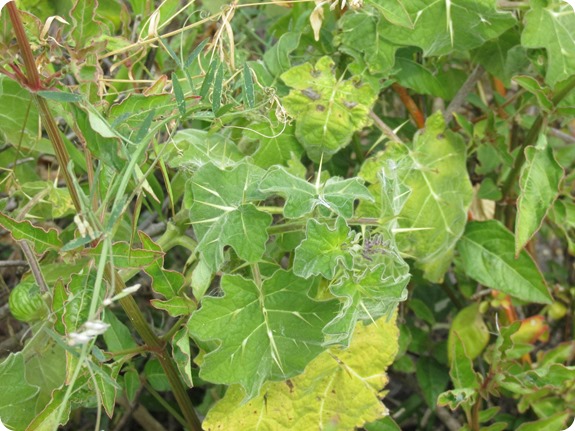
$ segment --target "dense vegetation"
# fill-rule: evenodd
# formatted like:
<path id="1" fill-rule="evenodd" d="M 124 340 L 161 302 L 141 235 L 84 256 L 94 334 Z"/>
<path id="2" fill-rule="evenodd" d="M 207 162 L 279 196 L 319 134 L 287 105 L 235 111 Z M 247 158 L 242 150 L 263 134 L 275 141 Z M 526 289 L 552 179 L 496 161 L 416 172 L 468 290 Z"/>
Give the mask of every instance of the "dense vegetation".
<path id="1" fill-rule="evenodd" d="M 314 0 L 251 2 L 152 0 L 22 0 L 6 4 L 0 14 L 0 276 L 3 302 L 0 331 L 0 420 L 10 430 L 281 430 L 560 430 L 568 427 L 575 414 L 574 318 L 575 206 L 573 191 L 575 150 L 575 9 L 561 0 Z"/>

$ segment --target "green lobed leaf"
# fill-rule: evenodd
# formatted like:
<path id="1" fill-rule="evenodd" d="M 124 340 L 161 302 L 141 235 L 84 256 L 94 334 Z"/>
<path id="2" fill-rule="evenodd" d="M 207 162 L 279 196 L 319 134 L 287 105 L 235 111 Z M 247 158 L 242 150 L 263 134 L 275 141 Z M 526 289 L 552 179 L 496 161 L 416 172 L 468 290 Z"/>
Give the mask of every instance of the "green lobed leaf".
<path id="1" fill-rule="evenodd" d="M 407 230 L 397 235 L 396 240 L 399 250 L 416 259 L 416 263 L 424 272 L 425 277 L 431 281 L 440 281 L 451 263 L 455 246 L 458 240 L 463 233 L 467 219 L 467 212 L 472 199 L 472 189 L 468 176 L 466 164 L 466 146 L 461 137 L 445 129 L 445 123 L 441 113 L 437 113 L 427 119 L 425 130 L 416 136 L 412 148 L 400 143 L 391 143 L 379 158 L 378 165 L 397 177 L 398 183 L 411 189 L 411 194 L 401 193 L 407 199 L 401 208 L 397 220 L 398 227 Z M 386 218 L 390 216 L 388 206 L 382 200 L 381 216 Z M 390 193 L 385 192 L 383 198 Z"/>
<path id="2" fill-rule="evenodd" d="M 13 429 L 24 430 L 35 416 L 35 408 L 37 395 L 39 391 L 39 387 L 28 383 L 25 376 L 25 361 L 22 352 L 12 353 L 0 363 L 0 375 L 3 377 L 0 380 L 0 416 L 3 423 L 7 426 Z"/>
<path id="3" fill-rule="evenodd" d="M 95 19 L 98 6 L 98 0 L 76 0 L 73 7 L 69 13 L 72 20 L 72 28 L 70 34 L 72 40 L 78 49 L 91 46 L 96 38 L 101 35 L 103 26 L 101 22 Z"/>
<path id="4" fill-rule="evenodd" d="M 25 240 L 29 243 L 36 253 L 42 254 L 51 249 L 59 250 L 63 244 L 56 229 L 50 228 L 46 230 L 32 225 L 30 221 L 17 221 L 1 213 L 0 214 L 0 225 L 10 232 L 13 238 L 18 241 Z"/>
<path id="5" fill-rule="evenodd" d="M 343 179 L 336 177 L 329 178 L 325 183 L 313 184 L 288 172 L 285 168 L 277 166 L 270 169 L 260 183 L 260 190 L 265 193 L 277 193 L 286 199 L 283 211 L 284 215 L 289 218 L 298 218 L 310 213 L 317 207 L 326 208 L 338 215 L 349 219 L 353 214 L 353 204 L 356 199 L 373 200 L 371 195 L 359 178 Z"/>
<path id="6" fill-rule="evenodd" d="M 163 252 L 160 246 L 155 243 L 150 237 L 143 232 L 139 232 L 139 236 L 143 247 L 148 250 L 161 253 L 161 257 L 155 260 L 145 268 L 145 272 L 152 278 L 152 289 L 163 296 L 167 299 L 170 299 L 178 295 L 178 293 L 184 284 L 184 278 L 182 274 L 178 272 L 164 269 L 164 261 Z"/>
<path id="7" fill-rule="evenodd" d="M 501 291 L 524 301 L 540 303 L 551 303 L 551 298 L 544 280 L 537 267 L 527 252 L 523 251 L 515 259 L 513 234 L 506 229 L 500 222 L 493 220 L 482 222 L 472 222 L 468 224 L 466 230 L 457 247 L 464 270 L 468 275 L 487 287 Z"/>
<path id="8" fill-rule="evenodd" d="M 386 40 L 385 35 L 389 28 L 389 24 L 379 17 L 377 12 L 371 10 L 366 8 L 359 13 L 344 14 L 339 21 L 339 25 L 341 33 L 340 39 L 341 41 L 340 50 L 356 58 L 361 58 L 369 68 L 370 73 L 376 74 L 377 76 L 386 75 L 392 70 L 395 63 L 395 55 L 399 46 Z M 390 3 L 386 2 L 380 6 L 385 6 Z"/>
<path id="9" fill-rule="evenodd" d="M 343 300 L 338 315 L 323 329 L 326 336 L 325 344 L 339 344 L 349 345 L 354 327 L 358 321 L 371 322 L 383 316 L 389 316 L 391 312 L 399 302 L 407 298 L 406 286 L 410 278 L 409 267 L 399 254 L 392 240 L 383 241 L 381 237 L 372 237 L 364 240 L 361 264 L 356 257 L 356 271 L 329 288 L 333 295 Z"/>
<path id="10" fill-rule="evenodd" d="M 183 327 L 175 333 L 172 339 L 172 355 L 182 378 L 188 387 L 193 387 L 193 383 L 191 365 L 191 356 L 190 339 L 187 327 Z"/>
<path id="11" fill-rule="evenodd" d="M 395 26 L 385 32 L 385 37 L 388 41 L 401 45 L 408 45 L 420 47 L 424 52 L 424 56 L 435 56 L 444 55 L 456 51 L 465 51 L 479 47 L 487 41 L 495 38 L 516 24 L 516 21 L 511 13 L 497 11 L 495 0 L 453 0 L 447 1 L 403 0 L 402 2 L 413 23 L 413 28 L 399 26 Z"/>
<path id="12" fill-rule="evenodd" d="M 210 268 L 214 271 L 218 269 L 224 260 L 224 248 L 227 244 L 232 247 L 241 259 L 251 262 L 256 262 L 262 257 L 268 237 L 266 230 L 272 222 L 272 217 L 268 214 L 260 211 L 250 202 L 259 200 L 264 197 L 257 191 L 257 186 L 261 179 L 264 171 L 253 165 L 242 163 L 230 169 L 223 170 L 210 163 L 200 168 L 190 182 L 194 200 L 190 210 L 190 220 L 194 226 L 194 230 L 198 239 L 197 253 L 201 254 Z"/>
<path id="13" fill-rule="evenodd" d="M 373 88 L 369 85 L 364 83 L 356 76 L 346 80 L 338 79 L 335 74 L 335 62 L 329 57 L 325 56 L 318 60 L 314 67 L 310 62 L 292 68 L 281 75 L 281 79 L 292 88 L 288 96 L 281 99 L 289 114 L 296 119 L 296 137 L 305 148 L 310 159 L 316 162 L 329 160 L 331 156 L 349 143 L 354 132 L 359 130 L 369 124 L 369 113 L 377 95 Z"/>
<path id="14" fill-rule="evenodd" d="M 283 382 L 269 382 L 265 384 L 259 396 L 245 403 L 243 390 L 238 386 L 231 386 L 224 397 L 209 412 L 203 424 L 205 431 L 239 431 L 256 429 L 277 430 L 311 430 L 320 429 L 336 431 L 346 431 L 362 427 L 367 423 L 388 415 L 387 408 L 380 402 L 381 390 L 387 383 L 386 368 L 392 363 L 397 351 L 398 330 L 394 318 L 383 318 L 368 326 L 358 323 L 355 329 L 352 344 L 346 349 L 335 347 L 321 354 L 308 365 L 303 374 Z"/>
<path id="15" fill-rule="evenodd" d="M 331 280 L 333 279 L 340 265 L 348 270 L 352 269 L 353 263 L 353 257 L 348 249 L 353 236 L 346 222 L 342 217 L 338 217 L 332 230 L 328 224 L 321 223 L 313 219 L 309 219 L 306 226 L 306 238 L 296 247 L 293 268 L 294 273 L 299 276 L 304 278 L 308 278 L 313 275 L 321 275 L 325 278 Z"/>
<path id="16" fill-rule="evenodd" d="M 278 122 L 272 113 L 268 121 L 250 124 L 244 135 L 248 138 L 253 139 L 257 142 L 258 146 L 252 157 L 255 164 L 263 168 L 268 168 L 274 165 L 287 165 L 294 155 L 298 160 L 304 152 L 302 147 L 295 136 L 295 127 L 291 124 Z"/>
<path id="17" fill-rule="evenodd" d="M 263 54 L 262 61 L 254 62 L 249 62 L 249 65 L 254 71 L 260 84 L 275 88 L 283 87 L 279 80 L 280 75 L 291 67 L 291 53 L 298 47 L 302 33 L 289 31 L 282 34 L 276 43 Z"/>
<path id="18" fill-rule="evenodd" d="M 228 384 L 239 383 L 244 387 L 247 397 L 252 398 L 258 395 L 263 384 L 268 380 L 282 380 L 301 373 L 307 364 L 322 351 L 323 334 L 321 329 L 334 317 L 338 301 L 317 301 L 307 295 L 315 280 L 305 280 L 283 270 L 278 270 L 269 278 L 263 280 L 260 284 L 237 275 L 223 275 L 221 282 L 223 297 L 204 297 L 201 308 L 192 315 L 188 324 L 188 329 L 192 337 L 202 341 L 216 340 L 220 346 L 204 355 L 200 370 L 200 377 L 212 382 Z"/>
<path id="19" fill-rule="evenodd" d="M 571 6 L 565 3 L 563 5 L 564 13 L 558 13 L 554 8 L 554 4 L 548 5 L 548 3 L 540 0 L 530 1 L 531 8 L 525 16 L 525 27 L 521 36 L 521 43 L 526 48 L 546 48 L 548 59 L 546 82 L 550 85 L 554 85 L 560 81 L 570 77 L 575 69 L 575 14 L 571 13 Z"/>
<path id="20" fill-rule="evenodd" d="M 521 170 L 519 182 L 521 190 L 517 203 L 517 211 L 515 231 L 515 253 L 518 254 L 540 228 L 548 212 L 559 193 L 559 188 L 564 175 L 563 169 L 556 161 L 551 147 L 544 148 L 528 147 L 524 149 L 526 159 Z"/>
<path id="21" fill-rule="evenodd" d="M 197 308 L 195 302 L 191 299 L 184 295 L 185 296 L 177 296 L 166 300 L 152 299 L 150 302 L 153 307 L 157 309 L 166 311 L 170 315 L 174 317 L 188 315 Z"/>

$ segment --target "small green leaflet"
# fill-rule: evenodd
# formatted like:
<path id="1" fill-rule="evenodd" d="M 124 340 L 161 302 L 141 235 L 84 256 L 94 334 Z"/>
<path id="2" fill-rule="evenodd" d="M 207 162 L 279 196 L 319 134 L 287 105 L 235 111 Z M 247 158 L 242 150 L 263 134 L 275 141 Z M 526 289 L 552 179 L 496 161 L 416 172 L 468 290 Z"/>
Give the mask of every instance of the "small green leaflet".
<path id="1" fill-rule="evenodd" d="M 295 256 L 293 266 L 293 270 L 295 274 L 304 278 L 308 278 L 313 275 L 321 275 L 329 280 L 333 279 L 340 265 L 349 270 L 353 267 L 353 257 L 348 249 L 353 238 L 345 219 L 338 217 L 332 230 L 326 223 L 321 223 L 313 219 L 308 220 L 306 228 L 306 237 L 295 250 Z"/>
<path id="2" fill-rule="evenodd" d="M 342 180 L 341 178 L 335 177 L 330 178 L 324 183 L 315 185 L 291 174 L 284 167 L 272 167 L 260 183 L 260 191 L 267 193 L 275 193 L 287 198 L 283 211 L 285 216 L 289 218 L 298 218 L 310 213 L 318 206 L 345 218 L 350 218 L 353 214 L 353 204 L 356 199 L 364 199 L 369 201 L 373 199 L 367 188 L 362 184 L 360 179 L 356 178 Z"/>
<path id="3" fill-rule="evenodd" d="M 334 317 L 337 307 L 337 301 L 316 301 L 308 296 L 308 291 L 316 281 L 302 279 L 287 271 L 277 270 L 271 277 L 262 281 L 261 285 L 237 275 L 223 275 L 221 282 L 223 297 L 204 297 L 201 308 L 193 314 L 188 323 L 188 329 L 192 337 L 202 341 L 217 340 L 220 346 L 204 355 L 200 370 L 200 377 L 211 382 L 227 384 L 240 383 L 250 399 L 258 395 L 261 387 L 266 380 L 282 380 L 301 373 L 309 362 L 322 352 L 323 326 Z"/>
<path id="4" fill-rule="evenodd" d="M 263 255 L 268 237 L 266 230 L 271 224 L 272 218 L 269 214 L 259 211 L 251 202 L 260 200 L 264 197 L 256 188 L 263 175 L 264 171 L 252 165 L 241 163 L 230 169 L 220 169 L 211 163 L 207 163 L 198 170 L 191 181 L 191 186 L 194 200 L 190 210 L 190 218 L 199 241 L 196 251 L 203 256 L 204 260 L 213 271 L 217 270 L 224 261 L 224 247 L 229 244 L 236 252 L 240 258 L 249 262 L 257 262 Z"/>
<path id="5" fill-rule="evenodd" d="M 60 249 L 63 244 L 59 237 L 58 233 L 55 229 L 51 228 L 47 230 L 32 225 L 30 221 L 17 221 L 1 213 L 0 214 L 0 225 L 10 232 L 15 240 L 25 240 L 29 243 L 36 253 L 41 254 L 50 249 Z"/>
<path id="6" fill-rule="evenodd" d="M 335 64 L 330 57 L 324 56 L 314 65 L 307 63 L 293 67 L 281 75 L 281 79 L 292 88 L 288 96 L 282 98 L 283 103 L 289 114 L 296 119 L 296 136 L 306 150 L 308 155 L 313 161 L 318 162 L 322 159 L 326 161 L 334 154 L 349 143 L 354 132 L 361 129 L 369 124 L 369 113 L 378 93 L 369 85 L 363 82 L 357 77 L 346 80 L 338 79 L 335 74 Z"/>

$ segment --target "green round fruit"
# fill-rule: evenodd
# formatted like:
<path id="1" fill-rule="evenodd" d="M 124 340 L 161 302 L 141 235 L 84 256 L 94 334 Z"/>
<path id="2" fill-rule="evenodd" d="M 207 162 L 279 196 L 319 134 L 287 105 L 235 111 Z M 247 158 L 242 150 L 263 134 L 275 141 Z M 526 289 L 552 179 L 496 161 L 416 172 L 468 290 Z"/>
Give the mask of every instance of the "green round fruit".
<path id="1" fill-rule="evenodd" d="M 14 318 L 24 322 L 30 322 L 40 320 L 46 315 L 47 308 L 38 285 L 33 282 L 23 282 L 19 284 L 11 291 L 9 299 L 9 308 Z"/>

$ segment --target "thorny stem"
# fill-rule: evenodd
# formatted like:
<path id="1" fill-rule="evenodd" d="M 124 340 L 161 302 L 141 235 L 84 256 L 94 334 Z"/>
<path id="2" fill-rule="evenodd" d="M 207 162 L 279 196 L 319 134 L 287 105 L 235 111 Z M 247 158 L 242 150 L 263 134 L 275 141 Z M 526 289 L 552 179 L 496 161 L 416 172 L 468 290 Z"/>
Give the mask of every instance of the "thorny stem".
<path id="1" fill-rule="evenodd" d="M 75 207 L 77 211 L 81 212 L 80 200 L 75 189 L 72 178 L 67 169 L 70 160 L 54 118 L 46 101 L 35 93 L 43 88 L 31 49 L 17 8 L 14 2 L 9 2 L 6 6 L 12 23 L 23 60 L 26 67 L 26 80 L 25 84 L 32 92 L 33 98 L 39 107 L 40 115 L 54 149 Z M 154 333 L 141 312 L 133 297 L 128 295 L 118 300 L 140 336 L 157 357 L 167 377 L 175 397 L 190 430 L 201 431 L 201 422 L 198 418 L 171 356 L 167 353 L 166 344 Z M 113 280 L 115 293 L 121 293 L 126 287 L 121 277 L 115 273 L 111 265 L 107 264 L 105 268 L 105 277 L 108 281 Z"/>

